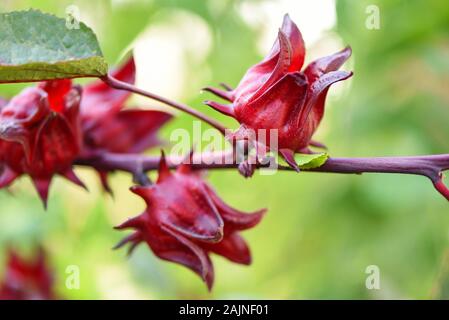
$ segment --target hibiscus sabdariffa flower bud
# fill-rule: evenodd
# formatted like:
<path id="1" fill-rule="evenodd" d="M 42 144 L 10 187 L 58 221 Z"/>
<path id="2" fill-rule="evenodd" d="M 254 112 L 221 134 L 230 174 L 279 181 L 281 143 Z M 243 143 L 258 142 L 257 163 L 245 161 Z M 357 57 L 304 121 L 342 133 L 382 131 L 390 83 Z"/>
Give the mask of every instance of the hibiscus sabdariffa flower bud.
<path id="1" fill-rule="evenodd" d="M 80 131 L 79 110 L 81 90 L 78 86 L 72 87 L 67 87 L 64 82 L 48 82 L 37 87 L 27 88 L 1 108 L 0 115 L 0 161 L 1 165 L 0 180 L 0 188 L 9 184 L 17 177 L 22 174 L 29 174 L 40 196 L 45 203 L 47 199 L 49 185 L 54 174 L 60 174 L 78 184 L 83 185 L 72 171 L 72 163 L 81 150 L 82 142 Z"/>
<path id="2" fill-rule="evenodd" d="M 222 104 L 211 101 L 204 102 L 220 112 L 236 119 L 242 125 L 229 139 L 252 139 L 245 135 L 250 131 L 257 133 L 261 129 L 267 130 L 274 129 L 278 130 L 278 143 L 277 150 L 293 169 L 300 171 L 294 159 L 294 152 L 306 152 L 312 137 L 323 116 L 325 101 L 328 89 L 334 83 L 349 78 L 353 72 L 337 71 L 350 56 L 352 51 L 349 47 L 330 56 L 318 59 L 311 63 L 302 71 L 305 53 L 305 48 L 301 33 L 294 22 L 286 15 L 278 36 L 269 54 L 259 63 L 251 67 L 246 73 L 235 90 L 222 90 L 209 87 L 204 89 L 232 103 Z M 270 149 L 269 139 L 264 147 Z"/>
<path id="3" fill-rule="evenodd" d="M 56 299 L 53 286 L 54 282 L 52 272 L 48 265 L 46 256 L 41 248 L 33 259 L 25 259 L 12 250 L 8 251 L 6 266 L 3 270 L 2 278 L 0 282 L 0 300 L 41 300 Z"/>
<path id="4" fill-rule="evenodd" d="M 29 174 L 45 204 L 48 194 L 49 185 L 54 174 L 60 174 L 82 186 L 82 182 L 78 179 L 71 168 L 74 160 L 80 155 L 110 152 L 115 153 L 140 153 L 149 148 L 161 144 L 157 136 L 160 127 L 171 119 L 171 115 L 161 111 L 134 108 L 124 109 L 125 101 L 131 96 L 130 92 L 113 89 L 99 79 L 83 87 L 73 84 L 70 79 L 40 82 L 37 87 L 27 88 L 9 102 L 0 98 L 0 188 L 6 187 L 22 174 Z M 124 64 L 111 72 L 112 76 L 127 83 L 135 83 L 135 67 L 134 60 L 131 56 Z M 110 191 L 107 181 L 107 172 L 99 171 L 102 183 L 105 189 Z"/>
<path id="5" fill-rule="evenodd" d="M 145 200 L 147 207 L 142 214 L 123 223 L 117 229 L 134 228 L 135 232 L 119 243 L 118 248 L 127 243 L 131 244 L 130 250 L 142 242 L 146 242 L 156 256 L 162 259 L 181 264 L 189 268 L 199 275 L 206 283 L 209 289 L 213 286 L 214 273 L 213 266 L 209 256 L 210 252 L 216 253 L 236 263 L 247 265 L 251 263 L 250 251 L 244 239 L 240 236 L 239 232 L 253 227 L 259 223 L 266 210 L 264 209 L 250 214 L 242 212 L 230 207 L 219 198 L 209 185 L 205 183 L 198 172 L 193 172 L 190 164 L 182 164 L 174 173 L 169 170 L 164 156 L 161 156 L 157 183 L 149 186 L 135 186 L 131 190 Z"/>
<path id="6" fill-rule="evenodd" d="M 128 91 L 113 89 L 101 80 L 97 80 L 83 87 L 83 95 L 81 103 L 81 120 L 84 139 L 84 153 L 101 153 L 108 152 L 125 154 L 130 153 L 139 153 L 161 144 L 158 137 L 159 129 L 172 118 L 171 114 L 161 111 L 136 108 L 125 108 L 125 104 L 132 94 Z M 134 60 L 132 56 L 120 66 L 111 72 L 112 76 L 118 80 L 131 84 L 135 82 L 136 69 Z M 104 189 L 111 192 L 107 178 L 107 172 L 98 170 Z"/>

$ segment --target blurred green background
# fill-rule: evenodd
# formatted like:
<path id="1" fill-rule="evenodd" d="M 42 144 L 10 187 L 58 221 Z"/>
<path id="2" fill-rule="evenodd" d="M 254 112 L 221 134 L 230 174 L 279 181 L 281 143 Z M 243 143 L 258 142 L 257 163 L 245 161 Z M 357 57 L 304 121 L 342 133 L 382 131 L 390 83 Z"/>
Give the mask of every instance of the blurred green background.
<path id="1" fill-rule="evenodd" d="M 94 173 L 86 169 L 76 169 L 91 191 L 86 192 L 58 178 L 53 183 L 48 211 L 44 210 L 28 179 L 23 177 L 8 190 L 0 192 L 0 262 L 4 260 L 5 247 L 12 245 L 26 254 L 37 243 L 43 243 L 55 272 L 57 293 L 66 299 L 149 299 L 206 298 L 301 299 L 446 298 L 448 294 L 448 259 L 443 263 L 449 240 L 449 205 L 422 177 L 377 174 L 357 176 L 310 173 L 278 173 L 272 176 L 257 175 L 245 181 L 237 172 L 210 172 L 210 181 L 222 198 L 233 206 L 250 211 L 263 207 L 269 208 L 269 213 L 260 225 L 244 234 L 252 249 L 254 263 L 249 267 L 241 267 L 214 255 L 217 279 L 211 294 L 195 274 L 183 267 L 158 260 L 146 246 L 140 246 L 129 260 L 124 251 L 114 251 L 110 248 L 125 235 L 111 228 L 143 210 L 143 202 L 128 191 L 132 179 L 126 174 L 114 174 L 111 181 L 115 199 L 103 194 Z M 307 61 L 337 51 L 348 43 L 353 49 L 353 56 L 344 68 L 353 70 L 355 75 L 351 80 L 333 87 L 327 103 L 327 113 L 316 137 L 327 144 L 331 156 L 384 156 L 444 153 L 449 151 L 449 9 L 446 0 L 336 0 L 309 1 L 287 0 L 272 1 L 242 0 L 123 0 L 77 1 L 1 0 L 0 11 L 8 11 L 33 7 L 65 17 L 67 5 L 77 5 L 82 20 L 95 29 L 107 60 L 114 65 L 126 50 L 134 46 L 137 59 L 139 86 L 181 100 L 218 118 L 233 128 L 236 123 L 202 106 L 202 101 L 211 97 L 199 88 L 224 81 L 235 86 L 247 68 L 258 61 L 269 48 L 281 23 L 283 13 L 289 12 L 304 34 L 308 52 Z M 366 267 L 375 264 L 380 268 L 380 290 L 369 290 L 365 287 Z M 81 278 L 80 290 L 69 290 L 65 285 L 67 275 L 66 268 L 71 265 L 79 266 Z M 168 140 L 173 129 L 181 127 L 192 129 L 192 117 L 180 114 L 161 134 Z M 380 15 L 380 28 L 372 30 L 366 27 L 368 5 L 377 5 Z M 9 96 L 21 89 L 22 85 L 1 85 L 1 96 Z M 151 101 L 133 98 L 132 104 L 151 106 Z"/>

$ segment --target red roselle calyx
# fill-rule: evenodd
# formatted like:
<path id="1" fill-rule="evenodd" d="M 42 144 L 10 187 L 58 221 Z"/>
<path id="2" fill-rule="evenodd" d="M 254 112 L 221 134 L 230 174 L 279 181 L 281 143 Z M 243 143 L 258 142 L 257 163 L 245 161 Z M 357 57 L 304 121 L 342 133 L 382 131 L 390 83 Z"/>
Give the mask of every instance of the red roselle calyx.
<path id="1" fill-rule="evenodd" d="M 171 119 L 171 115 L 165 112 L 152 110 L 146 110 L 135 108 L 130 108 L 124 109 L 125 103 L 132 93 L 128 91 L 113 89 L 101 80 L 97 80 L 84 87 L 81 108 L 82 125 L 86 149 L 89 151 L 107 151 L 115 153 L 139 153 L 151 147 L 158 146 L 160 142 L 157 137 L 158 129 Z M 136 69 L 133 57 L 130 57 L 124 64 L 112 72 L 111 76 L 118 80 L 134 85 Z"/>
<path id="2" fill-rule="evenodd" d="M 122 110 L 131 93 L 111 88 L 99 80 L 85 86 L 83 90 L 69 79 L 41 82 L 37 87 L 27 88 L 9 102 L 0 99 L 0 188 L 7 186 L 22 174 L 28 174 L 33 181 L 42 200 L 46 203 L 50 184 L 53 176 L 59 174 L 82 186 L 82 182 L 77 178 L 72 169 L 72 165 L 75 159 L 82 154 L 107 152 L 122 153 L 139 153 L 160 143 L 157 137 L 158 129 L 170 119 L 172 115 L 160 111 L 133 109 Z M 135 66 L 132 56 L 125 64 L 113 72 L 113 76 L 125 82 L 133 83 L 135 79 Z M 105 172 L 99 172 L 105 189 L 109 190 Z"/>
<path id="3" fill-rule="evenodd" d="M 54 174 L 60 174 L 78 184 L 83 185 L 72 171 L 72 163 L 79 153 L 82 146 L 79 117 L 79 108 L 81 96 L 81 90 L 78 86 L 72 87 L 64 80 L 60 82 L 49 82 L 43 83 L 36 87 L 27 88 L 0 109 L 0 188 L 8 185 L 21 174 L 28 174 L 31 178 L 38 191 L 40 196 L 45 203 L 47 199 L 49 185 Z"/>
<path id="4" fill-rule="evenodd" d="M 111 88 L 100 79 L 85 86 L 81 106 L 81 120 L 84 137 L 85 153 L 100 153 L 104 152 L 121 153 L 140 153 L 150 148 L 162 144 L 157 136 L 159 129 L 172 118 L 171 114 L 161 111 L 132 108 L 124 109 L 125 103 L 131 95 L 131 92 Z M 125 63 L 111 73 L 112 78 L 134 85 L 136 70 L 132 55 Z M 112 192 L 107 181 L 107 172 L 98 171 L 105 190 Z"/>
<path id="5" fill-rule="evenodd" d="M 332 55 L 315 60 L 302 71 L 305 53 L 305 48 L 301 33 L 294 22 L 286 15 L 276 41 L 268 55 L 259 63 L 251 67 L 246 73 L 235 90 L 222 90 L 209 87 L 204 89 L 232 103 L 222 104 L 211 101 L 204 102 L 220 112 L 236 119 L 241 125 L 239 129 L 228 138 L 238 140 L 251 140 L 257 137 L 259 128 L 268 131 L 274 129 L 278 130 L 277 150 L 290 166 L 299 171 L 299 169 L 294 159 L 294 153 L 307 150 L 313 135 L 323 117 L 325 101 L 328 89 L 334 83 L 349 78 L 353 72 L 337 71 L 350 56 L 352 50 L 348 47 Z M 265 147 L 270 149 L 270 139 L 266 139 Z"/>
<path id="6" fill-rule="evenodd" d="M 47 265 L 45 254 L 41 249 L 34 258 L 30 260 L 24 259 L 18 255 L 13 251 L 9 251 L 7 263 L 2 282 L 0 282 L 0 300 L 42 300 L 55 299 L 55 295 L 53 291 L 53 279 L 51 271 Z"/>
<path id="7" fill-rule="evenodd" d="M 116 229 L 125 229 L 130 228 L 136 231 L 120 242 L 118 248 L 127 243 L 131 243 L 130 252 L 141 242 L 146 242 L 154 253 L 159 258 L 184 265 L 199 275 L 211 290 L 214 278 L 213 266 L 209 256 L 210 252 L 216 253 L 236 263 L 247 265 L 251 263 L 250 251 L 244 239 L 239 235 L 239 231 L 251 228 L 258 224 L 264 213 L 264 209 L 250 214 L 244 213 L 230 207 L 219 198 L 209 185 L 202 180 L 198 172 L 192 172 L 190 164 L 183 164 L 173 173 L 168 168 L 163 155 L 160 162 L 157 184 L 147 186 L 137 186 L 130 189 L 145 200 L 147 208 L 142 214 L 120 225 Z"/>

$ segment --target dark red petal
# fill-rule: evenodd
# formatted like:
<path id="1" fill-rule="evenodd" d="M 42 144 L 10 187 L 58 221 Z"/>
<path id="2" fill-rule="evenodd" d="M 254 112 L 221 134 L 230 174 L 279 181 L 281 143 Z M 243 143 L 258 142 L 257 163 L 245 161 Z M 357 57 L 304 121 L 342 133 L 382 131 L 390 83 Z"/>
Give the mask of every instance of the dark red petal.
<path id="1" fill-rule="evenodd" d="M 327 92 L 328 88 L 333 84 L 339 81 L 345 80 L 352 76 L 353 72 L 341 71 L 331 71 L 331 72 L 324 74 L 314 82 L 310 86 L 308 93 L 307 101 L 302 109 L 298 118 L 297 126 L 302 127 L 306 127 L 301 125 L 309 116 L 313 108 L 316 108 L 314 112 L 315 120 L 318 124 L 321 119 L 324 112 L 324 105 Z"/>
<path id="2" fill-rule="evenodd" d="M 79 120 L 79 114 L 82 91 L 82 87 L 78 85 L 74 85 L 71 89 L 66 95 L 64 100 L 63 115 L 68 121 L 70 123 L 74 123 L 78 124 Z"/>
<path id="3" fill-rule="evenodd" d="M 72 168 L 69 168 L 68 170 L 62 173 L 63 176 L 70 181 L 86 190 L 88 190 L 86 186 L 78 177 L 75 173 Z"/>
<path id="4" fill-rule="evenodd" d="M 11 269 L 15 270 L 20 272 L 25 269 L 25 268 L 24 264 L 22 260 L 18 255 L 12 248 L 8 248 L 8 268 Z"/>
<path id="5" fill-rule="evenodd" d="M 186 221 L 178 221 L 172 222 L 168 221 L 163 224 L 167 229 L 170 229 L 183 235 L 190 239 L 212 243 L 216 243 L 222 240 L 223 236 L 223 223 L 209 220 L 210 221 L 205 221 L 209 216 L 206 214 L 193 221 L 193 225 L 189 225 Z"/>
<path id="6" fill-rule="evenodd" d="M 306 98 L 306 94 L 308 86 L 304 75 L 298 72 L 287 74 L 269 89 L 245 108 L 240 109 L 241 111 L 237 114 L 240 122 L 249 122 L 253 127 L 258 128 L 275 129 L 280 128 L 289 122 L 293 116 L 293 112 L 299 109 L 303 104 Z M 257 112 L 253 111 L 257 108 Z"/>
<path id="7" fill-rule="evenodd" d="M 32 178 L 33 183 L 43 203 L 45 208 L 47 208 L 47 203 L 49 191 L 49 189 L 51 182 L 51 178 Z"/>
<path id="8" fill-rule="evenodd" d="M 114 89 L 110 87 L 102 81 L 98 80 L 84 87 L 84 91 L 81 104 L 81 108 L 84 120 L 83 119 L 84 128 L 90 128 L 100 122 L 105 121 L 105 117 L 113 116 L 121 109 L 131 93 L 127 91 Z M 132 56 L 122 65 L 111 73 L 112 76 L 121 81 L 134 84 L 135 80 L 135 64 Z"/>
<path id="9" fill-rule="evenodd" d="M 2 108 L 0 116 L 0 138 L 7 141 L 17 142 L 21 144 L 26 155 L 28 163 L 31 163 L 34 150 L 34 143 L 31 129 L 37 126 L 45 120 L 45 118 L 49 116 L 50 111 L 47 98 L 47 93 L 40 89 L 33 87 L 25 89 L 18 95 L 13 98 L 6 106 Z"/>
<path id="10" fill-rule="evenodd" d="M 342 50 L 332 55 L 320 58 L 312 62 L 305 68 L 304 72 L 309 82 L 312 83 L 318 78 L 322 75 L 329 72 L 338 70 L 346 61 L 350 57 L 352 52 L 350 47 L 347 47 Z"/>
<path id="11" fill-rule="evenodd" d="M 140 215 L 129 219 L 120 225 L 119 226 L 115 226 L 114 229 L 120 230 L 132 228 L 130 229 L 138 229 L 138 230 L 144 227 L 145 225 L 146 218 L 145 213 L 144 213 Z"/>
<path id="12" fill-rule="evenodd" d="M 292 63 L 289 70 L 291 72 L 296 71 L 300 71 L 304 61 L 305 53 L 305 46 L 303 38 L 301 33 L 297 26 L 290 18 L 288 14 L 286 14 L 283 19 L 283 23 L 280 29 L 286 36 L 289 42 L 290 46 L 292 50 Z M 279 52 L 280 44 L 277 38 L 275 42 L 272 47 L 269 53 L 263 61 L 267 61 L 271 59 L 276 56 Z"/>
<path id="13" fill-rule="evenodd" d="M 300 169 L 298 165 L 295 160 L 294 155 L 294 151 L 293 151 L 289 149 L 280 149 L 279 152 L 281 155 L 291 168 L 293 168 L 296 172 L 300 172 Z"/>
<path id="14" fill-rule="evenodd" d="M 56 173 L 65 174 L 71 167 L 73 160 L 79 154 L 80 142 L 77 113 L 79 102 L 79 90 L 69 88 L 59 88 L 60 82 L 51 84 L 47 82 L 40 85 L 49 90 L 54 90 L 58 96 L 61 90 L 65 92 L 52 103 L 62 104 L 58 108 L 58 113 L 50 109 L 47 92 L 37 87 L 26 89 L 12 99 L 8 105 L 2 108 L 0 116 L 0 137 L 4 140 L 18 143 L 9 143 L 7 159 L 8 164 L 14 171 L 28 173 L 34 181 L 40 196 L 45 204 L 48 196 L 48 187 L 52 176 Z"/>
<path id="15" fill-rule="evenodd" d="M 235 232 L 225 236 L 222 241 L 216 244 L 206 246 L 209 250 L 226 258 L 233 262 L 240 264 L 248 265 L 252 262 L 250 250 L 246 242 L 238 233 Z"/>
<path id="16" fill-rule="evenodd" d="M 54 293 L 52 292 L 53 278 L 49 269 L 46 263 L 46 258 L 42 249 L 39 249 L 34 259 L 25 260 L 10 249 L 9 250 L 7 266 L 4 273 L 4 279 L 0 286 L 0 295 L 1 299 L 21 300 L 38 299 L 54 299 Z"/>
<path id="17" fill-rule="evenodd" d="M 258 87 L 256 91 L 250 96 L 245 96 L 245 102 L 248 103 L 252 102 L 265 92 L 267 89 L 284 76 L 288 71 L 292 62 L 292 49 L 290 45 L 289 41 L 286 35 L 280 30 L 278 36 L 280 46 L 276 64 L 262 85 Z"/>
<path id="18" fill-rule="evenodd" d="M 109 184 L 108 180 L 108 176 L 109 172 L 105 171 L 97 170 L 98 175 L 100 179 L 101 184 L 104 190 L 112 196 L 113 196 L 113 192 Z"/>
<path id="19" fill-rule="evenodd" d="M 2 165 L 4 166 L 1 166 L 0 177 L 0 188 L 3 188 L 9 185 L 19 176 L 16 172 L 11 169 L 6 165 Z"/>
<path id="20" fill-rule="evenodd" d="M 286 34 L 290 44 L 292 52 L 291 63 L 289 68 L 289 72 L 300 71 L 303 65 L 305 56 L 305 46 L 303 38 L 301 33 L 297 26 L 290 18 L 287 13 L 284 17 L 283 24 L 281 28 L 282 32 Z"/>
<path id="21" fill-rule="evenodd" d="M 113 247 L 114 250 L 122 247 L 130 243 L 130 246 L 128 250 L 128 255 L 131 255 L 137 246 L 143 242 L 143 237 L 141 231 L 136 231 L 123 239 Z"/>
<path id="22" fill-rule="evenodd" d="M 166 179 L 172 176 L 166 160 L 164 151 L 162 149 L 161 151 L 161 155 L 159 163 L 158 174 L 158 178 L 157 183 L 163 182 Z"/>
<path id="23" fill-rule="evenodd" d="M 150 204 L 150 200 L 152 196 L 154 186 L 143 186 L 135 185 L 137 186 L 132 186 L 130 189 L 132 192 L 138 195 L 143 198 L 147 205 Z"/>
<path id="24" fill-rule="evenodd" d="M 255 100 L 267 90 L 271 86 L 287 73 L 290 67 L 292 56 L 292 51 L 290 43 L 286 34 L 281 30 L 279 30 L 278 37 L 278 46 L 277 53 L 273 56 L 250 68 L 245 75 L 234 92 L 236 105 L 245 105 Z"/>
<path id="25" fill-rule="evenodd" d="M 80 149 L 79 140 L 71 126 L 62 116 L 57 115 L 48 118 L 42 125 L 40 129 L 36 134 L 34 145 L 32 148 L 32 159 L 38 159 L 43 163 L 34 163 L 33 166 L 41 165 L 43 169 L 49 172 L 62 172 L 71 166 L 73 160 L 78 154 Z"/>
<path id="26" fill-rule="evenodd" d="M 118 113 L 118 121 L 123 123 L 126 129 L 126 133 L 134 143 L 127 152 L 139 153 L 144 151 L 161 143 L 157 138 L 158 130 L 172 118 L 171 114 L 165 112 L 152 110 L 126 110 Z"/>
<path id="27" fill-rule="evenodd" d="M 199 275 L 206 283 L 209 290 L 212 288 L 214 279 L 214 271 L 212 263 L 206 252 L 202 248 L 183 236 L 168 228 L 162 226 L 162 229 L 178 241 L 178 245 L 174 246 L 167 243 L 167 250 L 162 247 L 156 248 L 152 248 L 155 254 L 162 259 L 184 265 Z"/>
<path id="28" fill-rule="evenodd" d="M 41 121 L 46 116 L 49 114 L 50 110 L 47 97 L 48 97 L 47 93 L 43 90 L 33 87 L 28 87 L 19 94 L 12 98 L 7 105 L 2 108 L 0 116 L 2 122 L 6 122 L 14 124 L 20 124 L 24 126 L 31 126 Z M 2 128 L 4 130 L 6 123 Z"/>
<path id="29" fill-rule="evenodd" d="M 39 83 L 38 87 L 44 90 L 48 93 L 48 99 L 50 107 L 53 111 L 58 112 L 62 112 L 64 109 L 65 101 L 65 95 L 69 92 L 72 87 L 72 81 L 69 79 L 63 79 L 61 80 L 57 80 L 47 81 Z"/>
<path id="30" fill-rule="evenodd" d="M 248 69 L 237 87 L 233 92 L 233 97 L 235 97 L 235 101 L 240 100 L 242 104 L 257 98 L 256 91 L 259 91 L 258 96 L 262 93 L 260 90 L 261 86 L 267 87 L 273 84 L 289 70 L 292 56 L 291 46 L 287 35 L 281 30 L 279 30 L 278 37 L 269 55 L 261 62 Z"/>
<path id="31" fill-rule="evenodd" d="M 224 223 L 218 211 L 208 193 L 204 183 L 200 179 L 195 176 L 189 178 L 176 172 L 173 179 L 162 190 L 158 190 L 160 198 L 164 196 L 173 199 L 158 210 L 164 210 L 164 214 L 161 220 L 167 227 L 191 239 L 201 241 L 214 243 L 220 241 L 223 236 L 223 229 Z M 169 196 L 165 195 L 170 192 Z"/>
<path id="32" fill-rule="evenodd" d="M 98 125 L 92 130 L 88 132 L 90 140 L 94 148 L 103 149 L 116 153 L 139 153 L 149 148 L 161 144 L 157 137 L 158 130 L 168 121 L 171 119 L 171 115 L 162 111 L 130 109 L 121 111 L 115 116 Z"/>
<path id="33" fill-rule="evenodd" d="M 247 97 L 257 90 L 260 86 L 269 76 L 276 65 L 278 60 L 278 53 L 276 55 L 255 65 L 248 69 L 237 87 L 233 92 L 236 98 L 243 96 Z"/>
<path id="34" fill-rule="evenodd" d="M 263 217 L 267 209 L 262 209 L 252 213 L 247 213 L 233 208 L 226 204 L 215 192 L 212 188 L 208 186 L 207 189 L 210 196 L 215 205 L 224 221 L 225 227 L 227 229 L 235 231 L 236 230 L 245 230 L 253 227 L 259 223 Z"/>
<path id="35" fill-rule="evenodd" d="M 135 82 L 136 74 L 136 70 L 134 56 L 130 55 L 126 61 L 120 66 L 112 71 L 111 75 L 115 78 L 123 82 L 134 84 Z"/>
<path id="36" fill-rule="evenodd" d="M 314 61 L 307 66 L 304 72 L 311 86 L 310 90 L 316 89 L 315 81 L 320 81 L 320 78 L 324 76 L 327 73 L 335 71 L 339 69 L 351 55 L 352 52 L 350 47 L 347 47 L 342 50 L 332 55 L 321 58 Z M 314 99 L 314 102 L 307 108 L 314 108 L 314 120 L 317 125 L 320 122 L 323 116 L 327 92 L 330 84 L 319 90 L 319 93 L 309 92 L 309 96 L 308 100 Z M 305 110 L 302 121 L 308 117 L 308 111 Z M 332 82 L 334 82 L 346 79 L 346 78 Z"/>

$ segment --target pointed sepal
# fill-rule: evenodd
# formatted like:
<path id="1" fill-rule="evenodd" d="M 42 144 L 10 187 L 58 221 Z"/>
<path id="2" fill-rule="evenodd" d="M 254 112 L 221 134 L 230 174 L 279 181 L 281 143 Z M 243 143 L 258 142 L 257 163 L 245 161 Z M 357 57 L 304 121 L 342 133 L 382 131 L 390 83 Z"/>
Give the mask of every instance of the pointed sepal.
<path id="1" fill-rule="evenodd" d="M 235 117 L 234 111 L 232 105 L 228 104 L 229 105 L 223 104 L 222 104 L 212 101 L 207 100 L 202 103 L 211 107 L 217 111 L 223 114 L 231 117 Z"/>
<path id="2" fill-rule="evenodd" d="M 45 209 L 47 209 L 47 204 L 48 200 L 49 190 L 52 178 L 32 178 L 33 183 L 38 193 L 38 194 L 42 201 Z"/>
<path id="3" fill-rule="evenodd" d="M 299 167 L 295 160 L 293 151 L 289 149 L 283 149 L 279 150 L 280 155 L 282 156 L 289 166 L 297 172 L 300 172 L 300 168 Z"/>
<path id="4" fill-rule="evenodd" d="M 70 168 L 62 174 L 66 179 L 81 187 L 87 191 L 88 191 L 88 189 L 85 184 L 81 181 L 72 168 Z"/>

